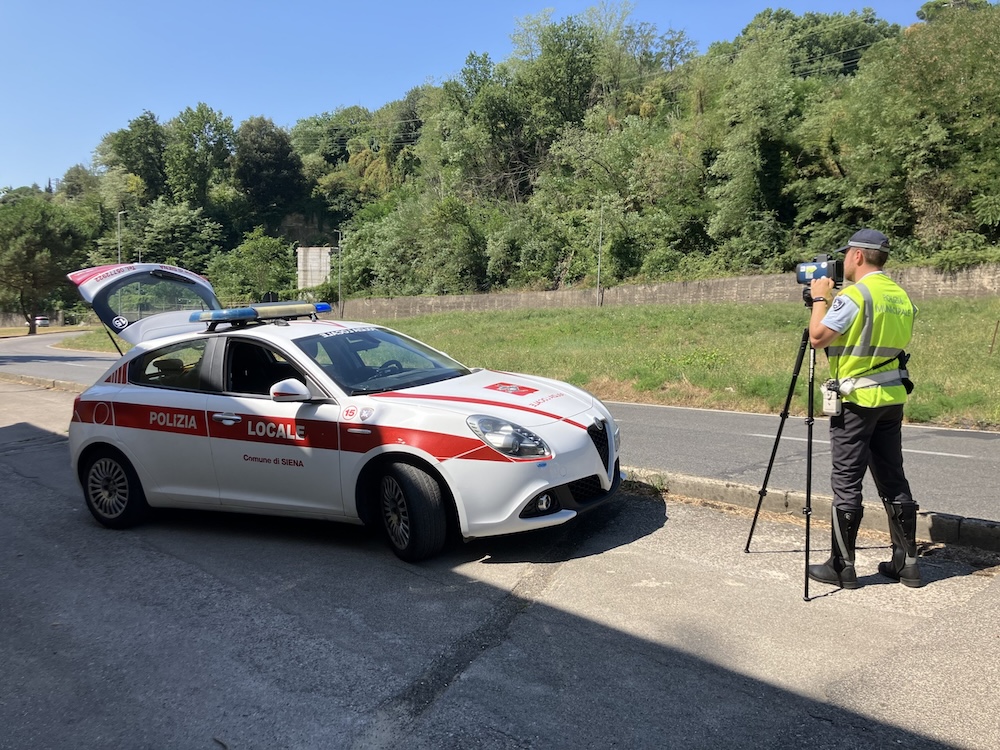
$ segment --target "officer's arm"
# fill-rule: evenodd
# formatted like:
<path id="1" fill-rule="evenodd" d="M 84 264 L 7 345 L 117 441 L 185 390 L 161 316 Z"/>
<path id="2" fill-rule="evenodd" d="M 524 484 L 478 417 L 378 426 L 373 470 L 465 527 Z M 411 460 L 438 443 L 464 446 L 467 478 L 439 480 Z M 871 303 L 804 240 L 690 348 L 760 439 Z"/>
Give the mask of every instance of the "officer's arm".
<path id="1" fill-rule="evenodd" d="M 834 284 L 832 279 L 827 276 L 811 280 L 810 293 L 814 300 L 811 309 L 811 315 L 809 325 L 809 334 L 811 346 L 816 349 L 826 348 L 840 333 L 824 325 L 823 321 L 833 301 L 834 291 Z"/>
<path id="2" fill-rule="evenodd" d="M 814 302 L 809 325 L 809 334 L 811 346 L 816 349 L 821 349 L 826 347 L 830 344 L 840 335 L 839 332 L 829 328 L 822 322 L 827 312 L 828 308 L 829 302 Z"/>

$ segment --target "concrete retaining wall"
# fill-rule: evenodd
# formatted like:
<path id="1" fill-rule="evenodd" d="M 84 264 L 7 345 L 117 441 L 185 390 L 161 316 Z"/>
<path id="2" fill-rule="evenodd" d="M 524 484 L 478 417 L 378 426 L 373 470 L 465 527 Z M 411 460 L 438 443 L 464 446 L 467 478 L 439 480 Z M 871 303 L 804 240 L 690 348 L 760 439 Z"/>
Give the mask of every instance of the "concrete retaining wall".
<path id="1" fill-rule="evenodd" d="M 600 301 L 596 289 L 575 289 L 541 292 L 505 292 L 492 294 L 358 299 L 345 300 L 342 318 L 347 319 L 392 319 L 439 312 L 539 309 L 597 306 L 657 304 L 692 304 L 714 302 L 801 302 L 802 287 L 796 283 L 794 273 L 643 285 L 623 285 L 604 289 Z M 990 264 L 950 274 L 926 268 L 907 268 L 889 272 L 908 292 L 914 301 L 942 297 L 970 297 L 1000 295 L 1000 264 Z"/>
<path id="2" fill-rule="evenodd" d="M 345 301 L 341 318 L 355 320 L 403 318 L 438 312 L 598 307 L 598 291 L 591 288 L 535 292 L 504 292 L 491 294 L 350 299 Z M 718 302 L 801 302 L 802 287 L 796 283 L 794 274 L 783 274 L 642 285 L 622 285 L 604 289 L 600 303 L 604 306 L 658 304 L 692 304 Z M 997 296 L 1000 292 L 1000 264 L 989 264 L 950 274 L 926 268 L 906 268 L 889 272 L 907 291 L 915 301 L 932 298 Z M 24 320 L 17 315 L 0 313 L 0 327 L 23 326 Z M 48 314 L 55 325 L 60 319 L 53 313 Z M 329 263 L 328 248 L 310 248 L 323 251 Z"/>

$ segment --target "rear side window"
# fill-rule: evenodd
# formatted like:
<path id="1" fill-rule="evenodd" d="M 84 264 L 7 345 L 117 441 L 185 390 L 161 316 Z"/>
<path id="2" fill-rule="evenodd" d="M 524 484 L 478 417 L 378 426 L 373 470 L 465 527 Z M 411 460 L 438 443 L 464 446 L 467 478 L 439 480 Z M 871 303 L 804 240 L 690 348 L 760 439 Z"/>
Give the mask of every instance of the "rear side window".
<path id="1" fill-rule="evenodd" d="M 139 385 L 186 390 L 206 390 L 202 382 L 201 369 L 208 339 L 197 339 L 164 347 L 148 353 L 139 358 L 132 367 L 132 382 Z"/>

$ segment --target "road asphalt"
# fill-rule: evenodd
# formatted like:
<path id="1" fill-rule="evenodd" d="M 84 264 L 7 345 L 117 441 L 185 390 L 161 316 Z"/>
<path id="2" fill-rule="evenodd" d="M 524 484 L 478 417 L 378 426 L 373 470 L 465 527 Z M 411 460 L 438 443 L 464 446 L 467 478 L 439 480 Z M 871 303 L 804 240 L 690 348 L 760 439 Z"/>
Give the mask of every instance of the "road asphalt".
<path id="1" fill-rule="evenodd" d="M 995 748 L 1000 746 L 1000 555 L 964 547 L 927 544 L 921 563 L 927 586 L 913 590 L 879 577 L 874 568 L 887 555 L 887 537 L 862 529 L 857 555 L 862 588 L 848 592 L 812 583 L 804 601 L 802 516 L 762 512 L 750 554 L 743 551 L 752 511 L 668 476 L 629 482 L 617 500 L 568 526 L 538 534 L 468 542 L 421 566 L 401 564 L 379 540 L 354 527 L 214 514 L 167 514 L 130 532 L 109 532 L 90 520 L 69 469 L 65 435 L 75 393 L 29 383 L 0 382 L 0 662 L 0 750 L 29 747 L 250 748 L 630 748 Z M 829 549 L 829 527 L 813 522 L 813 561 L 820 561 Z"/>

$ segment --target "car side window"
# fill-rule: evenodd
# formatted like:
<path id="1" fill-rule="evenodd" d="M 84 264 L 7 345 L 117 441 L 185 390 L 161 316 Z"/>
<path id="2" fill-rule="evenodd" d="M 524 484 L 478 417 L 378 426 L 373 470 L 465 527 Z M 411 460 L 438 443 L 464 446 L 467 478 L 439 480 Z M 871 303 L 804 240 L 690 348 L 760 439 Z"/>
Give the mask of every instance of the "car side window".
<path id="1" fill-rule="evenodd" d="M 305 376 L 277 351 L 250 341 L 246 341 L 233 338 L 228 341 L 226 360 L 226 387 L 229 392 L 243 394 L 269 396 L 271 386 L 275 383 L 288 378 L 295 378 L 306 384 Z"/>
<path id="2" fill-rule="evenodd" d="M 207 345 L 207 338 L 182 342 L 152 351 L 139 358 L 131 371 L 133 375 L 132 382 L 139 385 L 187 390 L 205 390 L 201 377 L 201 368 Z"/>

